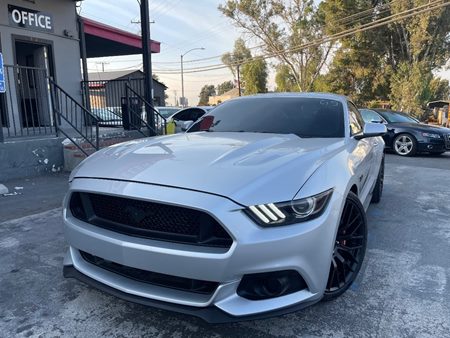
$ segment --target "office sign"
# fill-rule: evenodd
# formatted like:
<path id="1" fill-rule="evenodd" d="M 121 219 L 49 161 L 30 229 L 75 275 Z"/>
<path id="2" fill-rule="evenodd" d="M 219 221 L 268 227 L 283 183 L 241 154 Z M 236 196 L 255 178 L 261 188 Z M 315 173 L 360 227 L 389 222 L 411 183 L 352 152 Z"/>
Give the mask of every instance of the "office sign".
<path id="1" fill-rule="evenodd" d="M 10 25 L 12 26 L 29 29 L 30 30 L 48 32 L 54 32 L 53 21 L 53 16 L 50 14 L 35 10 L 22 7 L 15 6 L 8 4 L 8 13 Z"/>
<path id="2" fill-rule="evenodd" d="M 0 53 L 0 93 L 4 93 L 6 92 L 5 77 L 4 69 L 3 56 L 1 52 Z"/>

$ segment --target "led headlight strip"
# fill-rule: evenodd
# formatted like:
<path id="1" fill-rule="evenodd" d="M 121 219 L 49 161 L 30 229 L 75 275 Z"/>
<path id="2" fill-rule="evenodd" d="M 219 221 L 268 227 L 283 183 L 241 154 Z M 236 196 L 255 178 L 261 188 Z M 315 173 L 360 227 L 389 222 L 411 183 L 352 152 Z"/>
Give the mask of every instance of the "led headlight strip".
<path id="1" fill-rule="evenodd" d="M 245 211 L 252 219 L 262 226 L 278 226 L 292 224 L 306 221 L 320 216 L 325 209 L 332 194 L 333 188 L 319 194 L 302 199 L 289 201 L 287 202 L 262 204 L 250 206 Z"/>
<path id="2" fill-rule="evenodd" d="M 251 206 L 249 207 L 252 212 L 262 221 L 265 223 L 270 223 L 270 221 L 278 221 L 286 218 L 286 215 L 272 203 L 265 205 L 263 204 L 255 206 Z"/>

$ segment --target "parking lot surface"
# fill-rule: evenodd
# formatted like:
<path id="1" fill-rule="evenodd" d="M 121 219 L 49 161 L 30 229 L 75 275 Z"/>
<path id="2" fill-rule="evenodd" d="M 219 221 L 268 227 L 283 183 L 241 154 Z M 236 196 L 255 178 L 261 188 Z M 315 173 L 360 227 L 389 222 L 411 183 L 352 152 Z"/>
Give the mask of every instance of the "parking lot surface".
<path id="1" fill-rule="evenodd" d="M 93 289 L 75 280 L 62 278 L 62 261 L 67 247 L 63 239 L 61 212 L 59 208 L 1 222 L 0 229 L 0 337 L 44 337 L 67 336 L 90 337 L 104 336 L 155 337 L 173 336 L 252 337 L 278 336 L 335 337 L 450 337 L 450 153 L 439 157 L 423 156 L 411 158 L 402 158 L 392 155 L 386 156 L 386 174 L 384 195 L 380 204 L 370 206 L 368 213 L 369 232 L 368 249 L 362 269 L 352 288 L 335 301 L 319 303 L 300 312 L 265 320 L 217 325 L 210 325 L 196 318 L 153 309 L 123 301 Z M 5 213 L 5 206 L 0 198 L 0 211 Z"/>

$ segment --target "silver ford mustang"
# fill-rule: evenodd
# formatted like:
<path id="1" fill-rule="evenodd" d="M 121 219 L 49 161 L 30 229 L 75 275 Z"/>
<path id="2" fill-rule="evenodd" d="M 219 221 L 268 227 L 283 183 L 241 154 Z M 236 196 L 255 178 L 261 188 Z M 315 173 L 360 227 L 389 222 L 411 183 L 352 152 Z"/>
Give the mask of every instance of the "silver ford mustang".
<path id="1" fill-rule="evenodd" d="M 65 235 L 70 247 L 64 262 L 65 277 L 74 277 L 121 298 L 147 305 L 194 315 L 212 323 L 269 317 L 297 310 L 321 300 L 330 300 L 340 295 L 352 284 L 360 269 L 365 253 L 367 237 L 366 210 L 370 202 L 379 202 L 382 193 L 384 169 L 383 142 L 384 125 L 365 123 L 356 107 L 346 97 L 329 94 L 263 94 L 226 101 L 194 123 L 186 133 L 131 141 L 104 149 L 89 157 L 74 170 L 70 178 L 70 189 L 64 202 Z"/>

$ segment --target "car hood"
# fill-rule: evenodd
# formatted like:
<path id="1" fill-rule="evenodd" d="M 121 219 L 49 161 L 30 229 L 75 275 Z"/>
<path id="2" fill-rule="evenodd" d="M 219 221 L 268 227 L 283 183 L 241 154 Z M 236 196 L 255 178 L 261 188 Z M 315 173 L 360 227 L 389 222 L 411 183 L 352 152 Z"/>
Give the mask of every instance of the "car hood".
<path id="1" fill-rule="evenodd" d="M 344 148 L 344 139 L 318 139 L 308 138 L 304 139 L 292 134 L 286 135 L 253 133 L 197 132 L 141 139 L 115 145 L 100 151 L 89 157 L 72 172 L 71 179 L 79 177 L 115 179 L 177 187 L 221 195 L 243 205 L 285 201 L 293 198 L 300 188 L 317 168 L 329 158 Z"/>
<path id="2" fill-rule="evenodd" d="M 433 132 L 440 134 L 446 134 L 450 133 L 450 129 L 448 128 L 438 126 L 434 125 L 430 125 L 421 123 L 391 123 L 390 126 L 396 127 L 411 128 L 418 131 L 424 132 L 428 132 L 432 133 Z"/>

